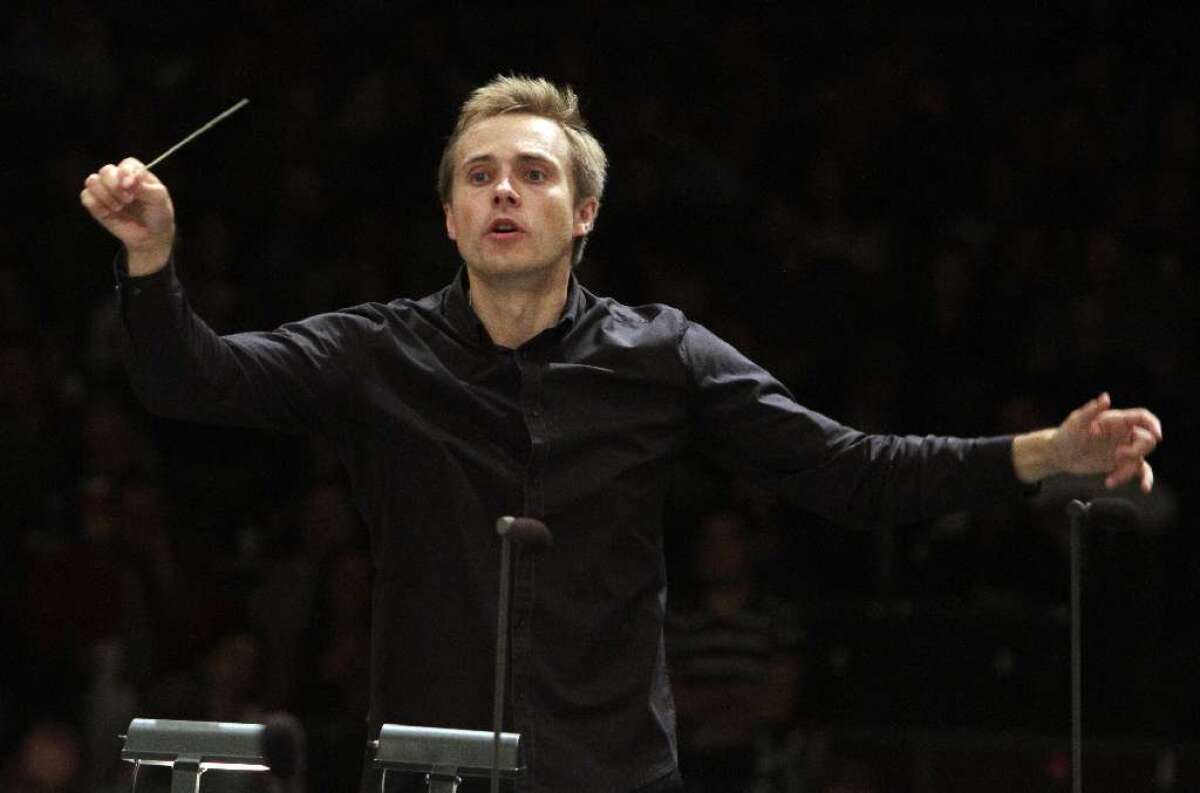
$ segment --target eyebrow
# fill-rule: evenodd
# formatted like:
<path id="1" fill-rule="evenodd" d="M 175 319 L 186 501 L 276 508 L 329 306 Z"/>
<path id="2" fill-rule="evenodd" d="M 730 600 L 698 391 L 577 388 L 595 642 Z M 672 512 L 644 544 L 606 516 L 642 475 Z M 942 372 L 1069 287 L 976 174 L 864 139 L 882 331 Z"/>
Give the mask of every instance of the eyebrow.
<path id="1" fill-rule="evenodd" d="M 544 163 L 556 167 L 558 167 L 554 160 L 547 155 L 531 153 L 524 153 L 517 155 L 516 159 L 521 162 L 531 162 Z M 495 162 L 498 158 L 491 154 L 479 154 L 471 157 L 463 162 L 463 167 L 466 168 L 478 163 L 482 163 Z"/>

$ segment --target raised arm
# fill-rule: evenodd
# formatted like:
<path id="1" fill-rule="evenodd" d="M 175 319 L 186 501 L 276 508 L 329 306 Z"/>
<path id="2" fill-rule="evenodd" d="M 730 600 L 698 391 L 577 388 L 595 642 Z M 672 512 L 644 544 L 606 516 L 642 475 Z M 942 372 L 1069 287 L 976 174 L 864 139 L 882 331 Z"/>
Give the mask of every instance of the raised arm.
<path id="1" fill-rule="evenodd" d="M 373 320 L 360 311 L 322 315 L 268 332 L 219 336 L 193 312 L 171 262 L 176 227 L 174 208 L 167 187 L 138 161 L 129 157 L 117 165 L 108 164 L 86 178 L 80 201 L 93 218 L 125 246 L 118 279 L 122 315 L 130 337 L 129 369 L 134 390 L 148 410 L 171 417 L 303 433 L 320 427 L 345 400 L 349 385 L 347 349 L 355 350 Z"/>

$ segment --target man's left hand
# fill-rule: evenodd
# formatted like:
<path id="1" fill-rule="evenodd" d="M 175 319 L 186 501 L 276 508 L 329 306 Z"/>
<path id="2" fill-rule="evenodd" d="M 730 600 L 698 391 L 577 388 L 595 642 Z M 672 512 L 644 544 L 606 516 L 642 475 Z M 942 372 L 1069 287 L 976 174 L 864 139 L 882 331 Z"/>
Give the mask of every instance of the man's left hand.
<path id="1" fill-rule="evenodd" d="M 1076 474 L 1105 474 L 1105 486 L 1112 489 L 1136 478 L 1143 492 L 1150 492 L 1154 479 L 1153 471 L 1146 458 L 1163 439 L 1161 423 L 1154 414 L 1144 408 L 1112 409 L 1109 395 L 1104 393 L 1072 412 L 1053 433 L 1051 440 L 1051 455 L 1060 472 Z"/>

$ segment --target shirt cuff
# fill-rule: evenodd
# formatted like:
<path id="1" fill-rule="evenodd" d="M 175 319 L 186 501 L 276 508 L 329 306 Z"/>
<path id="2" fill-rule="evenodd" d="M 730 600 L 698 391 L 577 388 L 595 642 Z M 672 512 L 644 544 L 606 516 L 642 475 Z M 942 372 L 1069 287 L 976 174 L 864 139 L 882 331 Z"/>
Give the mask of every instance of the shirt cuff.
<path id="1" fill-rule="evenodd" d="M 999 436 L 976 439 L 974 453 L 975 459 L 990 481 L 985 485 L 989 491 L 994 492 L 1030 496 L 1038 494 L 1041 490 L 1041 483 L 1032 484 L 1021 481 L 1017 476 L 1013 461 L 1013 435 Z"/>
<path id="2" fill-rule="evenodd" d="M 173 256 L 167 260 L 167 265 L 151 274 L 140 276 L 129 275 L 125 249 L 121 248 L 115 257 L 113 267 L 115 290 L 121 302 L 140 296 L 143 292 L 168 292 L 176 280 Z"/>

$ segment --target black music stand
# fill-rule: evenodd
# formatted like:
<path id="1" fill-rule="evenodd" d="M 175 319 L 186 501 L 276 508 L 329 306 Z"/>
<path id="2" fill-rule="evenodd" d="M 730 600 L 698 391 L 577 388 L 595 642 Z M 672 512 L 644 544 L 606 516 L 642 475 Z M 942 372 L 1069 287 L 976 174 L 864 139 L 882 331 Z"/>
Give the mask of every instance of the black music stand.
<path id="1" fill-rule="evenodd" d="M 132 790 L 136 791 L 138 771 L 143 764 L 172 767 L 171 793 L 198 793 L 201 775 L 207 770 L 268 771 L 262 747 L 262 738 L 266 727 L 260 724 L 134 718 L 125 735 L 121 759 L 135 764 Z"/>
<path id="2" fill-rule="evenodd" d="M 425 774 L 429 793 L 456 793 L 463 778 L 487 778 L 491 775 L 495 737 L 494 732 L 383 724 L 378 740 L 371 742 L 375 752 L 373 766 L 381 771 L 380 793 L 384 793 L 387 773 L 393 771 Z M 518 733 L 501 733 L 499 773 L 503 779 L 516 779 L 520 773 Z"/>

